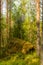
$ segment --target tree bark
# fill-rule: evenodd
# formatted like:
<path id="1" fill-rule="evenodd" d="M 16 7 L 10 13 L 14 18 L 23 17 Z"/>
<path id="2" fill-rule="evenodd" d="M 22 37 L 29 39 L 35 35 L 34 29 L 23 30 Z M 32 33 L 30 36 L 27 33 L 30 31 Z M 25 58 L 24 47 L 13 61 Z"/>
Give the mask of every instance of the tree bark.
<path id="1" fill-rule="evenodd" d="M 41 64 L 39 65 L 43 65 L 43 0 L 42 1 L 42 35 L 41 46 L 41 58 L 40 61 L 41 59 Z"/>
<path id="2" fill-rule="evenodd" d="M 11 5 L 11 0 L 9 0 L 9 40 L 13 39 L 12 38 L 12 34 L 11 27 L 11 21 L 12 23 L 11 18 L 11 9 L 12 3 Z"/>
<path id="3" fill-rule="evenodd" d="M 9 30 L 8 23 L 9 25 L 8 17 L 9 19 L 8 14 L 8 0 L 6 0 L 6 10 L 7 10 L 6 14 L 6 18 L 7 30 L 6 28 L 7 32 L 6 30 L 7 34 L 7 44 L 8 42 L 9 34 Z"/>
<path id="4" fill-rule="evenodd" d="M 40 58 L 40 0 L 36 0 L 36 12 L 37 12 L 36 16 L 37 22 L 36 21 L 37 25 L 37 43 L 36 41 L 37 47 L 37 54 Z"/>
<path id="5" fill-rule="evenodd" d="M 0 1 L 0 50 L 1 48 L 1 0 Z"/>

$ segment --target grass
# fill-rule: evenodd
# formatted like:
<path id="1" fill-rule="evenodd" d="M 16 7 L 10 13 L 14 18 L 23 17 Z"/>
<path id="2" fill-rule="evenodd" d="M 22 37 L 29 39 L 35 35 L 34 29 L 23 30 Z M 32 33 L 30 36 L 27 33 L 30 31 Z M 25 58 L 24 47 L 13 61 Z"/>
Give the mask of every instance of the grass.
<path id="1" fill-rule="evenodd" d="M 31 53 L 27 54 L 24 55 L 20 53 L 17 53 L 11 56 L 10 56 L 7 58 L 0 60 L 0 65 L 39 65 L 39 59 L 36 54 L 36 52 Z"/>
<path id="2" fill-rule="evenodd" d="M 3 51 L 2 51 L 2 53 L 0 54 L 1 56 L 0 57 L 1 59 L 0 59 L 0 65 L 39 65 L 39 58 L 38 58 L 36 53 L 35 50 L 33 52 L 29 52 L 27 54 L 26 53 L 24 54 L 21 51 L 22 49 L 28 49 L 28 50 L 31 49 L 31 43 L 28 42 L 20 39 L 17 39 L 15 38 L 8 46 L 7 48 L 5 48 L 4 49 L 2 48 Z M 13 52 L 14 50 L 18 52 Z M 19 49 L 20 49 L 20 52 L 19 52 Z M 23 45 L 25 46 L 23 47 Z M 15 44 L 17 44 L 15 45 Z M 29 45 L 30 44 L 30 45 Z M 22 46 L 22 47 L 21 46 Z M 33 47 L 33 46 L 32 46 Z M 26 50 L 25 50 L 26 51 Z M 13 52 L 13 53 L 12 53 Z"/>

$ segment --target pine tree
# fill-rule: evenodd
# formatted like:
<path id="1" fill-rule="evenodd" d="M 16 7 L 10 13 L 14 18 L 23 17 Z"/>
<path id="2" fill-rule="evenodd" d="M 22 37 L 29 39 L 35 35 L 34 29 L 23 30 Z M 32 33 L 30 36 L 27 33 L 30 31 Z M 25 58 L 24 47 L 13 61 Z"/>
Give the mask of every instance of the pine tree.
<path id="1" fill-rule="evenodd" d="M 1 0 L 0 1 L 0 50 L 1 48 Z"/>
<path id="2" fill-rule="evenodd" d="M 39 57 L 40 55 L 40 0 L 36 0 L 36 14 L 37 12 L 36 16 L 37 22 L 36 21 L 37 25 L 37 43 L 36 41 L 37 45 L 37 53 Z"/>
<path id="3" fill-rule="evenodd" d="M 9 18 L 8 16 L 9 21 L 8 19 L 9 23 L 8 21 L 9 25 L 8 26 L 9 28 L 9 40 L 11 40 L 13 38 L 12 27 L 12 3 L 13 1 L 12 0 L 8 0 L 8 10 Z M 10 43 L 10 41 L 8 42 Z"/>
<path id="4" fill-rule="evenodd" d="M 41 50 L 40 55 L 41 53 L 41 60 L 40 58 L 41 62 L 40 65 L 43 65 L 43 0 L 42 1 L 42 35 L 41 46 Z"/>
<path id="5" fill-rule="evenodd" d="M 6 19 L 7 29 L 6 33 L 7 31 L 7 41 L 8 43 L 9 33 L 9 27 L 8 26 L 9 22 L 8 18 L 9 20 L 8 13 L 8 0 L 6 0 L 6 11 L 7 9 L 6 15 Z"/>

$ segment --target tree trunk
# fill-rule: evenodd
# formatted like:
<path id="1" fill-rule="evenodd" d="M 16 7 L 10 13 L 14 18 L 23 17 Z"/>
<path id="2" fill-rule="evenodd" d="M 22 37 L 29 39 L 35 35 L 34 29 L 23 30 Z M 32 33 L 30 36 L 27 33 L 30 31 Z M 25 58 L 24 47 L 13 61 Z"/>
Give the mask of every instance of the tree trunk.
<path id="1" fill-rule="evenodd" d="M 6 15 L 6 19 L 7 29 L 6 33 L 7 31 L 7 42 L 8 44 L 9 32 L 8 22 L 9 24 L 8 17 L 9 19 L 8 14 L 8 0 L 6 0 L 6 6 L 7 10 Z"/>
<path id="2" fill-rule="evenodd" d="M 40 58 L 40 0 L 36 0 L 36 8 L 37 12 L 36 10 L 37 14 L 36 16 L 37 22 L 36 21 L 37 24 L 37 43 L 36 41 L 37 45 L 37 54 Z"/>
<path id="3" fill-rule="evenodd" d="M 1 0 L 0 1 L 0 50 L 1 48 L 1 42 L 2 44 L 1 39 Z"/>
<path id="4" fill-rule="evenodd" d="M 42 35 L 41 46 L 41 58 L 40 61 L 41 59 L 41 64 L 39 65 L 43 65 L 43 0 L 42 1 Z"/>
<path id="5" fill-rule="evenodd" d="M 12 34 L 11 27 L 11 21 L 12 23 L 11 18 L 11 9 L 12 3 L 11 5 L 11 0 L 9 0 L 9 40 L 13 39 L 12 38 Z"/>

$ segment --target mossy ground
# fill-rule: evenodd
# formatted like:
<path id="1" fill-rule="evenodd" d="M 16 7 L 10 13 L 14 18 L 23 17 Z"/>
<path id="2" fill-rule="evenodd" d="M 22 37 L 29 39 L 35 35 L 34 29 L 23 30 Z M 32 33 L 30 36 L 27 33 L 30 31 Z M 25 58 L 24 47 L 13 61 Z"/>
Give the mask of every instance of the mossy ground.
<path id="1" fill-rule="evenodd" d="M 17 53 L 10 56 L 0 60 L 0 65 L 39 65 L 39 59 L 36 54 L 36 52 L 32 52 L 34 53 L 30 53 L 23 55 L 25 54 Z"/>

